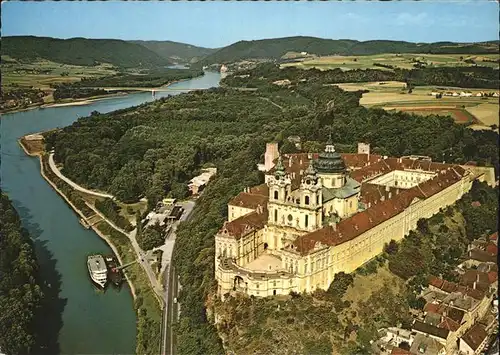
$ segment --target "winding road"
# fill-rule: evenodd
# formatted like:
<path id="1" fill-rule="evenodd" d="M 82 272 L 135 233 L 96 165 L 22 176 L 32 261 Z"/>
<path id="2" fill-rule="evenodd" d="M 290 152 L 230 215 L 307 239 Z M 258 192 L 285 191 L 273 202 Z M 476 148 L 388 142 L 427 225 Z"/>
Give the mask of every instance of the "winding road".
<path id="1" fill-rule="evenodd" d="M 184 210 L 180 219 L 173 224 L 164 245 L 153 250 L 161 249 L 163 251 L 162 258 L 162 267 L 160 275 L 165 274 L 165 284 L 162 288 L 162 279 L 158 279 L 146 257 L 146 253 L 139 246 L 136 239 L 136 228 L 129 233 L 117 226 L 103 214 L 92 205 L 86 202 L 86 205 L 105 221 L 113 228 L 128 237 L 137 256 L 137 260 L 148 276 L 151 286 L 156 295 L 161 302 L 163 307 L 163 315 L 161 353 L 163 355 L 173 355 L 175 352 L 175 336 L 172 325 L 176 322 L 179 312 L 179 304 L 175 301 L 178 297 L 179 283 L 175 268 L 172 262 L 172 256 L 175 243 L 176 233 L 177 228 L 180 222 L 188 220 L 195 206 L 195 201 L 190 200 L 180 203 Z M 52 171 L 61 179 L 77 190 L 95 196 L 115 199 L 114 196 L 89 190 L 75 183 L 71 180 L 63 175 L 57 167 L 53 158 L 53 152 L 49 156 L 49 165 Z"/>
<path id="2" fill-rule="evenodd" d="M 114 199 L 114 196 L 109 194 L 97 192 L 90 190 L 87 189 L 77 184 L 68 178 L 64 176 L 61 172 L 57 167 L 53 158 L 54 157 L 54 153 L 50 153 L 49 158 L 49 165 L 54 173 L 61 179 L 71 186 L 76 190 L 92 195 L 100 197 L 109 198 Z"/>

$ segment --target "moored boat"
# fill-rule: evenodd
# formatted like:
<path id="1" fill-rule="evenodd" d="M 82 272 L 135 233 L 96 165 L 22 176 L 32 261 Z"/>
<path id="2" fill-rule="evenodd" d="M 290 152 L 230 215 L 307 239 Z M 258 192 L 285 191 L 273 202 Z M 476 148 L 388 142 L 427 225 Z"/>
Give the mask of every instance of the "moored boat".
<path id="1" fill-rule="evenodd" d="M 122 271 L 118 267 L 118 263 L 115 258 L 114 256 L 109 255 L 105 257 L 105 260 L 108 272 L 108 277 L 112 284 L 118 287 L 120 287 L 123 280 L 123 275 Z"/>
<path id="2" fill-rule="evenodd" d="M 108 280 L 108 274 L 106 265 L 104 259 L 102 255 L 97 254 L 88 256 L 87 263 L 89 274 L 93 282 L 100 288 L 104 289 Z"/>

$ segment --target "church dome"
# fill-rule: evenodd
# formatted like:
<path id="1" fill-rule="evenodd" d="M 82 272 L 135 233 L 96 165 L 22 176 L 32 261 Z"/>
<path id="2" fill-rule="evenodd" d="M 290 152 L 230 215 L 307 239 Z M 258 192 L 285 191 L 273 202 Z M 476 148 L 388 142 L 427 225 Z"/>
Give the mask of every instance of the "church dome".
<path id="1" fill-rule="evenodd" d="M 340 154 L 336 152 L 330 138 L 328 141 L 324 152 L 320 153 L 318 158 L 315 162 L 314 166 L 319 173 L 345 173 L 347 169 L 345 164 Z"/>

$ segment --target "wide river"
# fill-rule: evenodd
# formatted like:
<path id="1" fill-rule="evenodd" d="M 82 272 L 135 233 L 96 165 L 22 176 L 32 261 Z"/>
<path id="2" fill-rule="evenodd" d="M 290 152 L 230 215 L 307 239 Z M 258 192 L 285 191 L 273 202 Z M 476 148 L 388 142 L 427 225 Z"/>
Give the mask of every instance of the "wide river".
<path id="1" fill-rule="evenodd" d="M 38 158 L 27 157 L 17 143 L 18 138 L 27 134 L 70 125 L 79 117 L 87 116 L 94 110 L 104 113 L 137 105 L 153 100 L 151 93 L 145 92 L 101 100 L 88 105 L 38 109 L 3 115 L 0 121 L 1 187 L 13 202 L 22 219 L 23 226 L 29 230 L 35 241 L 37 255 L 41 265 L 41 269 L 53 288 L 60 287 L 58 306 L 54 306 L 54 314 L 47 314 L 47 326 L 60 328 L 58 338 L 61 354 L 131 354 L 135 352 L 136 317 L 133 306 L 133 300 L 126 283 L 119 292 L 110 287 L 104 292 L 97 291 L 90 282 L 86 267 L 86 258 L 88 254 L 98 252 L 111 254 L 111 249 L 92 231 L 84 229 L 80 224 L 76 215 L 41 176 Z M 181 91 L 157 92 L 156 98 L 183 93 L 182 89 L 217 87 L 221 77 L 219 73 L 206 72 L 204 76 L 170 85 L 169 89 Z"/>

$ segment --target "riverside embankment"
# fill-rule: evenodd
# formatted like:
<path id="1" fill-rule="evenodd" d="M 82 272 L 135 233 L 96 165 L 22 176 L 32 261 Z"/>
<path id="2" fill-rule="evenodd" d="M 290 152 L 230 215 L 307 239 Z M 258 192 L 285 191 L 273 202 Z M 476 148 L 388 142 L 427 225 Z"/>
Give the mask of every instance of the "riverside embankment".
<path id="1" fill-rule="evenodd" d="M 116 256 L 119 261 L 121 265 L 125 265 L 118 250 L 111 240 L 109 235 L 107 235 L 98 229 L 95 224 L 89 223 L 88 218 L 82 211 L 73 204 L 70 200 L 57 186 L 55 182 L 50 179 L 47 175 L 45 171 L 45 165 L 43 159 L 44 151 L 32 151 L 26 146 L 25 141 L 23 138 L 19 139 L 18 142 L 21 147 L 26 154 L 32 157 L 38 157 L 40 164 L 40 174 L 79 216 L 81 218 L 89 225 L 92 230 L 104 240 L 113 251 L 114 255 Z M 130 277 L 125 272 L 125 277 L 130 289 L 132 295 L 135 301 L 137 296 L 134 285 L 130 279 Z M 41 133 L 37 133 L 33 135 L 38 135 Z"/>
<path id="2" fill-rule="evenodd" d="M 86 256 L 90 253 L 111 253 L 110 247 L 91 230 L 86 230 L 80 225 L 78 216 L 47 182 L 40 174 L 39 159 L 25 155 L 17 140 L 25 135 L 70 125 L 79 118 L 89 116 L 92 111 L 104 113 L 137 105 L 153 100 L 151 93 L 145 92 L 96 101 L 88 105 L 38 109 L 2 115 L 0 122 L 1 184 L 2 190 L 8 194 L 21 217 L 23 225 L 38 242 L 44 245 L 55 261 L 55 267 L 61 276 L 61 284 L 59 294 L 66 302 L 61 312 L 62 328 L 58 330 L 60 353 L 121 353 L 132 354 L 136 348 L 137 321 L 134 309 L 134 301 L 130 292 L 126 292 L 127 283 L 119 293 L 110 287 L 105 293 L 96 291 L 90 282 L 86 268 Z M 220 73 L 206 73 L 205 76 L 171 85 L 169 89 L 179 89 L 178 93 L 182 93 L 191 88 L 208 88 L 219 85 Z M 156 93 L 157 98 L 177 94 L 173 91 Z M 119 244 L 116 249 L 126 249 L 126 244 Z M 127 242 L 117 235 L 118 242 Z M 49 267 L 42 261 L 41 269 Z M 102 232 L 102 223 L 96 227 Z"/>

